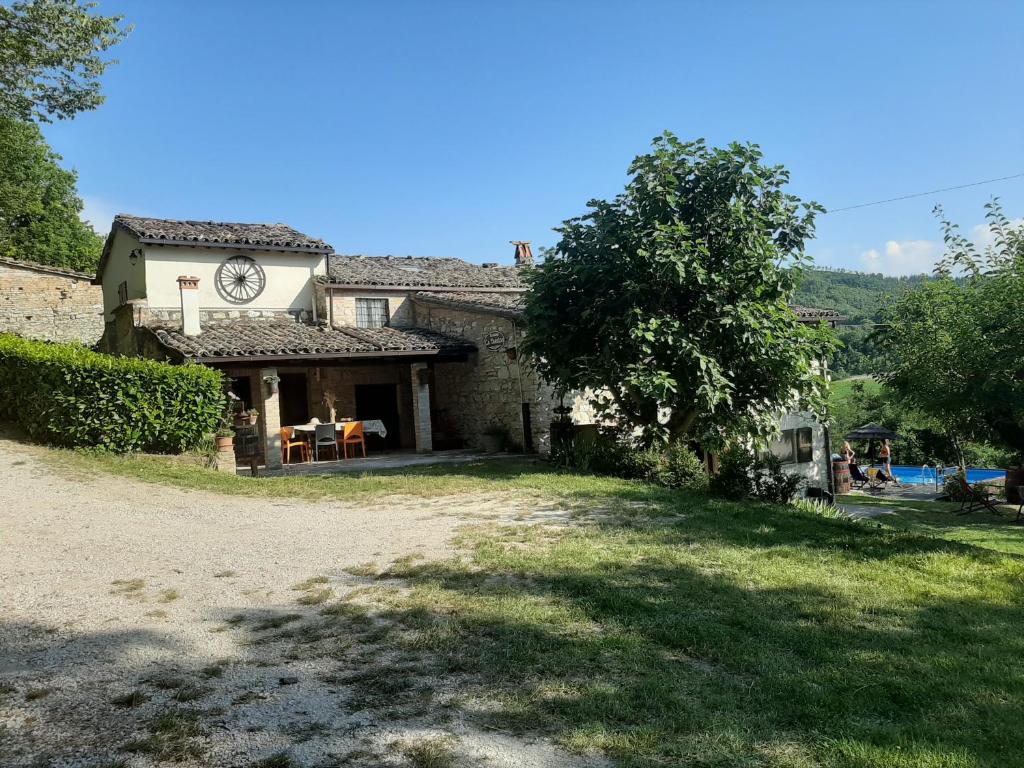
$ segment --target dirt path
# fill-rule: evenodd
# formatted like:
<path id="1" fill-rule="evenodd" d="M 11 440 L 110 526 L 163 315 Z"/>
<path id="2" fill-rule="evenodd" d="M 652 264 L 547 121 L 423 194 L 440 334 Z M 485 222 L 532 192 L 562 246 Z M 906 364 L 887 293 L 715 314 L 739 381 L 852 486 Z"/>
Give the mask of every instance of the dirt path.
<path id="1" fill-rule="evenodd" d="M 379 583 L 368 575 L 402 558 L 437 558 L 451 555 L 454 530 L 468 521 L 520 519 L 534 513 L 550 523 L 553 510 L 510 497 L 392 498 L 369 504 L 248 499 L 154 486 L 116 478 L 72 479 L 54 473 L 11 441 L 0 441 L 0 485 L 5 491 L 0 516 L 0 764 L 7 766 L 146 766 L 168 764 L 246 766 L 281 751 L 300 766 L 408 764 L 417 739 L 452 752 L 458 765 L 563 765 L 575 762 L 544 741 L 529 742 L 475 731 L 455 719 L 439 731 L 430 717 L 440 699 L 422 695 L 431 704 L 382 716 L 382 705 L 404 701 L 398 693 L 367 706 L 366 686 L 351 676 L 379 664 L 372 644 L 375 619 L 344 598 L 354 590 Z M 446 746 L 429 741 L 437 735 L 455 736 Z M 316 577 L 303 591 L 295 584 Z M 445 681 L 433 680 L 439 693 Z"/>

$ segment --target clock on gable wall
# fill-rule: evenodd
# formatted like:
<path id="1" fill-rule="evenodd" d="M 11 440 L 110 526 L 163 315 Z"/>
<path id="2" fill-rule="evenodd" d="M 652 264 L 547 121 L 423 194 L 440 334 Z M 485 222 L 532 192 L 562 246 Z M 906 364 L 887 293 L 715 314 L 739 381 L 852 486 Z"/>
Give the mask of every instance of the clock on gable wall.
<path id="1" fill-rule="evenodd" d="M 218 293 L 222 298 L 232 303 L 241 304 L 247 303 L 258 297 L 264 289 L 266 284 L 266 277 L 264 271 L 253 259 L 240 255 L 227 258 L 217 269 L 215 282 Z"/>

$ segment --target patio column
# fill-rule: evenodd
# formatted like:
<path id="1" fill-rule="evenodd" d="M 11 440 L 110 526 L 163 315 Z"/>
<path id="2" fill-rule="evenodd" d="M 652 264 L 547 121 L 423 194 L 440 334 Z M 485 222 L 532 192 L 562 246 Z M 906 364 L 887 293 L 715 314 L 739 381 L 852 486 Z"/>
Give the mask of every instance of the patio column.
<path id="1" fill-rule="evenodd" d="M 265 444 L 264 449 L 265 463 L 266 469 L 280 469 L 282 465 L 282 459 L 280 433 L 281 424 L 280 409 L 280 398 L 278 390 L 278 373 L 276 368 L 259 369 L 258 382 L 263 398 L 262 409 L 265 431 Z"/>
<path id="2" fill-rule="evenodd" d="M 426 363 L 414 363 L 410 365 L 411 373 L 413 417 L 415 440 L 415 447 L 418 452 L 432 452 L 432 432 L 430 406 L 429 371 Z"/>

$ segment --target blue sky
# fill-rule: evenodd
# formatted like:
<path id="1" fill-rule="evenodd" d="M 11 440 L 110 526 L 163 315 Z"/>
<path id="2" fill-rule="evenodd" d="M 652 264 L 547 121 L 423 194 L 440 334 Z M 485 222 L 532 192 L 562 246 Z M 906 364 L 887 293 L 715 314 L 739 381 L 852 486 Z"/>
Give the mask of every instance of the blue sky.
<path id="1" fill-rule="evenodd" d="M 1024 4 L 1008 2 L 775 2 L 269 2 L 101 0 L 102 12 L 123 14 L 137 26 L 103 79 L 108 102 L 96 111 L 44 129 L 53 145 L 80 174 L 80 190 L 94 224 L 105 232 L 115 211 L 172 218 L 286 222 L 345 253 L 451 255 L 474 261 L 510 261 L 513 238 L 553 245 L 552 226 L 583 211 L 588 198 L 613 196 L 624 184 L 626 166 L 662 130 L 719 144 L 735 140 L 758 142 L 769 160 L 790 168 L 793 192 L 833 208 L 1024 171 L 1024 100 L 1020 99 Z M 898 274 L 926 270 L 942 248 L 932 206 L 938 201 L 969 231 L 983 220 L 982 204 L 997 193 L 1012 217 L 1024 216 L 1024 178 L 942 195 L 824 216 L 809 250 L 820 264 Z"/>

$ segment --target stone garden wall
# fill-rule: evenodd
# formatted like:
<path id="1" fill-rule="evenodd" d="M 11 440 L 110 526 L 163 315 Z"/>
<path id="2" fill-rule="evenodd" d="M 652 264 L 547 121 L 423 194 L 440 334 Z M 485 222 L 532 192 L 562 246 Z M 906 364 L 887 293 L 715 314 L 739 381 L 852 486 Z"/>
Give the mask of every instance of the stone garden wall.
<path id="1" fill-rule="evenodd" d="M 98 341 L 104 330 L 103 302 L 101 288 L 90 284 L 91 277 L 81 273 L 7 259 L 0 259 L 0 332 L 12 332 L 29 338 L 60 342 L 79 342 L 90 345 Z"/>

